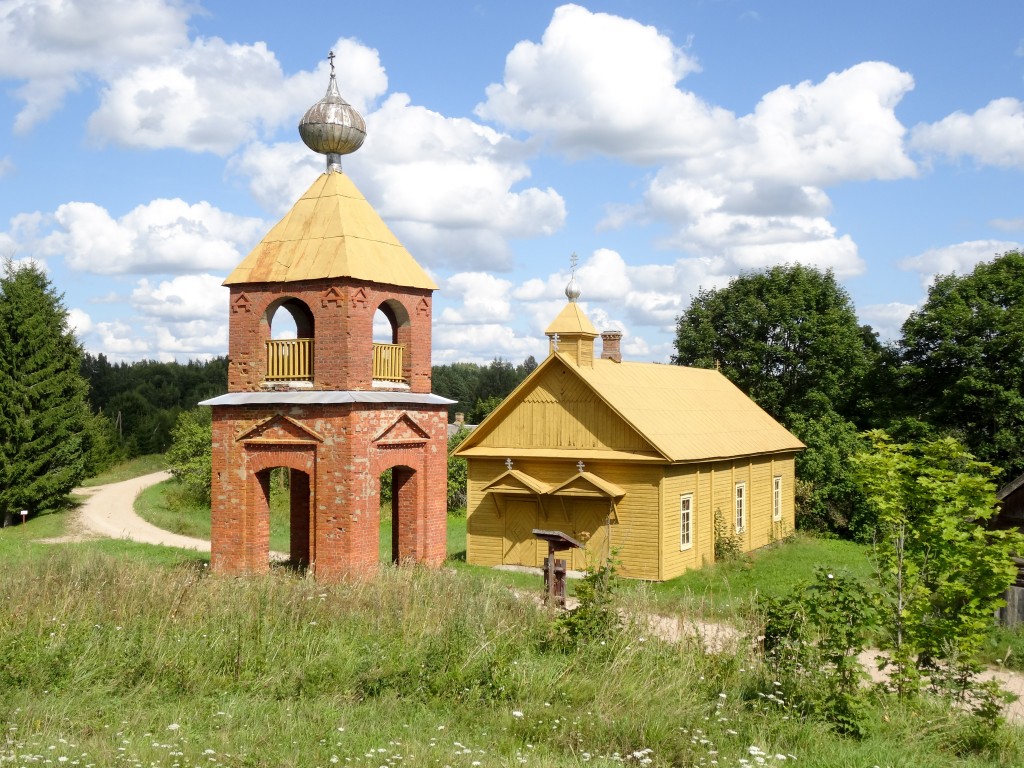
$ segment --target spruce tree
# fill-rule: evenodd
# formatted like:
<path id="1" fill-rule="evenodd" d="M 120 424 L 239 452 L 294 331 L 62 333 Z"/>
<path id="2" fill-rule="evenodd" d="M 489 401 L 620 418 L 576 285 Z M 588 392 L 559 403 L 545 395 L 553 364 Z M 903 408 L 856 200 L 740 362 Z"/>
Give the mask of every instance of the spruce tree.
<path id="1" fill-rule="evenodd" d="M 80 373 L 82 351 L 69 325 L 62 298 L 39 266 L 31 262 L 16 265 L 8 258 L 0 284 L 0 383 L 3 387 L 5 404 L 0 412 L 0 516 L 7 520 L 24 508 L 32 515 L 62 507 L 70 490 L 82 480 L 84 468 L 83 435 L 88 414 L 86 382 Z"/>

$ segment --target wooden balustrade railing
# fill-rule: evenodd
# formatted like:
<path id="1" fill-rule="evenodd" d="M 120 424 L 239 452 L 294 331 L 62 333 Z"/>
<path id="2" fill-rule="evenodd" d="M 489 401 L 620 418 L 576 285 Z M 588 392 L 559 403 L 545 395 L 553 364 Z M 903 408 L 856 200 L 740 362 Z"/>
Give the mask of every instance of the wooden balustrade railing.
<path id="1" fill-rule="evenodd" d="M 301 338 L 299 339 L 283 339 L 267 341 L 267 380 L 286 380 L 293 381 L 312 380 L 313 338 Z"/>
<path id="2" fill-rule="evenodd" d="M 313 339 L 281 339 L 267 341 L 267 369 L 266 380 L 271 381 L 292 381 L 313 380 Z M 406 379 L 403 374 L 404 346 L 392 344 L 375 344 L 373 346 L 372 379 L 381 381 L 402 382 Z"/>
<path id="3" fill-rule="evenodd" d="M 382 344 L 373 343 L 373 371 L 372 376 L 374 380 L 398 382 L 404 381 L 403 368 L 404 345 Z"/>

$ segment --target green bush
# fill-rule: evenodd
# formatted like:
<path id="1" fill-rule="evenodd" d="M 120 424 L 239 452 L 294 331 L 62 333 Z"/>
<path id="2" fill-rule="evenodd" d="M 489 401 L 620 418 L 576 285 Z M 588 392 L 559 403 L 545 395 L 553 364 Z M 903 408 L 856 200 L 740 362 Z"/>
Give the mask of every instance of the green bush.
<path id="1" fill-rule="evenodd" d="M 185 492 L 195 500 L 209 504 L 211 493 L 212 465 L 212 418 L 211 409 L 207 407 L 200 407 L 180 413 L 172 433 L 172 444 L 166 455 L 166 460 L 172 475 L 181 482 Z"/>

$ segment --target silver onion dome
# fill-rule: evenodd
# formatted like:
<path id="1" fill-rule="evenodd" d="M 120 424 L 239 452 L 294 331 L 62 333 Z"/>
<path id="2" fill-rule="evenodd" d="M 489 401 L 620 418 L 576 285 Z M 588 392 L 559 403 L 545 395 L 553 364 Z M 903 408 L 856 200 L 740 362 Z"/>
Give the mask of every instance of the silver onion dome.
<path id="1" fill-rule="evenodd" d="M 329 84 L 325 96 L 306 111 L 299 123 L 298 129 L 303 142 L 314 151 L 327 156 L 327 170 L 329 172 L 341 172 L 341 156 L 356 151 L 362 144 L 366 135 L 365 119 L 341 97 L 337 86 L 333 60 L 333 50 L 328 57 L 331 62 L 331 72 Z"/>
<path id="2" fill-rule="evenodd" d="M 571 272 L 570 279 L 565 289 L 565 294 L 570 303 L 575 302 L 581 296 L 581 291 L 578 283 L 575 277 L 575 271 L 578 260 L 577 256 L 574 252 L 571 256 Z"/>

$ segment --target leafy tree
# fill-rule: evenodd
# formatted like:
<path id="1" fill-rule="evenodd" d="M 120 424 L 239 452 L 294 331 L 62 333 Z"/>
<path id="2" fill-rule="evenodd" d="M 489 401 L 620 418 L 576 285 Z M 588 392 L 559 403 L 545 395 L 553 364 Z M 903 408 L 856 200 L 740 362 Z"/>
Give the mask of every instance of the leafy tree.
<path id="1" fill-rule="evenodd" d="M 212 413 L 209 407 L 201 407 L 180 413 L 172 433 L 172 443 L 165 456 L 172 475 L 182 483 L 187 494 L 195 500 L 209 504 L 211 496 L 212 460 Z"/>
<path id="2" fill-rule="evenodd" d="M 448 438 L 447 483 L 447 509 L 450 514 L 465 514 L 467 501 L 468 467 L 466 459 L 453 455 L 454 452 L 470 434 L 471 430 L 462 427 Z"/>
<path id="3" fill-rule="evenodd" d="M 82 478 L 85 467 L 83 437 L 89 415 L 86 397 L 88 385 L 80 374 L 81 350 L 69 326 L 62 299 L 39 266 L 33 263 L 16 265 L 8 258 L 0 283 L 0 356 L 3 360 L 5 405 L 0 419 L 3 441 L 3 471 L 0 477 L 0 512 L 6 520 L 19 510 L 26 509 L 33 515 L 61 507 L 65 502 L 67 494 Z"/>
<path id="4" fill-rule="evenodd" d="M 800 514 L 802 526 L 847 533 L 857 505 L 855 491 L 849 473 L 848 457 L 859 448 L 856 432 L 867 424 L 872 397 L 862 389 L 872 372 L 881 377 L 876 366 L 881 348 L 872 330 L 859 325 L 850 297 L 831 273 L 800 265 L 787 265 L 742 275 L 722 289 L 701 290 L 677 322 L 674 363 L 707 368 L 715 367 L 807 444 L 807 449 L 797 459 L 797 474 L 803 480 Z"/>
<path id="5" fill-rule="evenodd" d="M 977 456 L 1004 469 L 1010 478 L 1024 471 L 1024 339 L 1024 254 L 1013 250 L 990 262 L 979 264 L 968 276 L 945 275 L 937 278 L 923 307 L 908 318 L 902 329 L 901 351 L 903 364 L 900 376 L 906 398 L 907 415 L 924 422 L 941 432 L 953 432 Z"/>
<path id="6" fill-rule="evenodd" d="M 953 437 L 912 444 L 894 444 L 883 431 L 869 434 L 874 448 L 855 457 L 856 476 L 877 516 L 876 555 L 881 585 L 886 596 L 883 647 L 891 652 L 894 685 L 902 695 L 917 692 L 922 672 L 934 683 L 963 697 L 977 668 L 972 660 L 984 642 L 1003 593 L 1017 575 L 1011 554 L 1024 549 L 1024 536 L 1014 531 L 987 530 L 985 523 L 997 512 L 995 468 L 974 458 Z"/>
<path id="7" fill-rule="evenodd" d="M 858 385 L 871 367 L 872 355 L 848 294 L 837 282 L 833 274 L 798 264 L 773 267 L 769 270 L 741 275 L 723 289 L 701 290 L 677 322 L 674 363 L 709 368 L 721 365 L 721 371 L 775 418 L 785 421 L 789 414 L 822 410 L 822 405 L 848 419 L 854 416 Z"/>
<path id="8" fill-rule="evenodd" d="M 494 395 L 482 400 L 478 399 L 475 404 L 469 415 L 469 419 L 470 423 L 477 424 L 481 422 L 493 411 L 500 405 L 504 398 L 498 395 Z"/>

